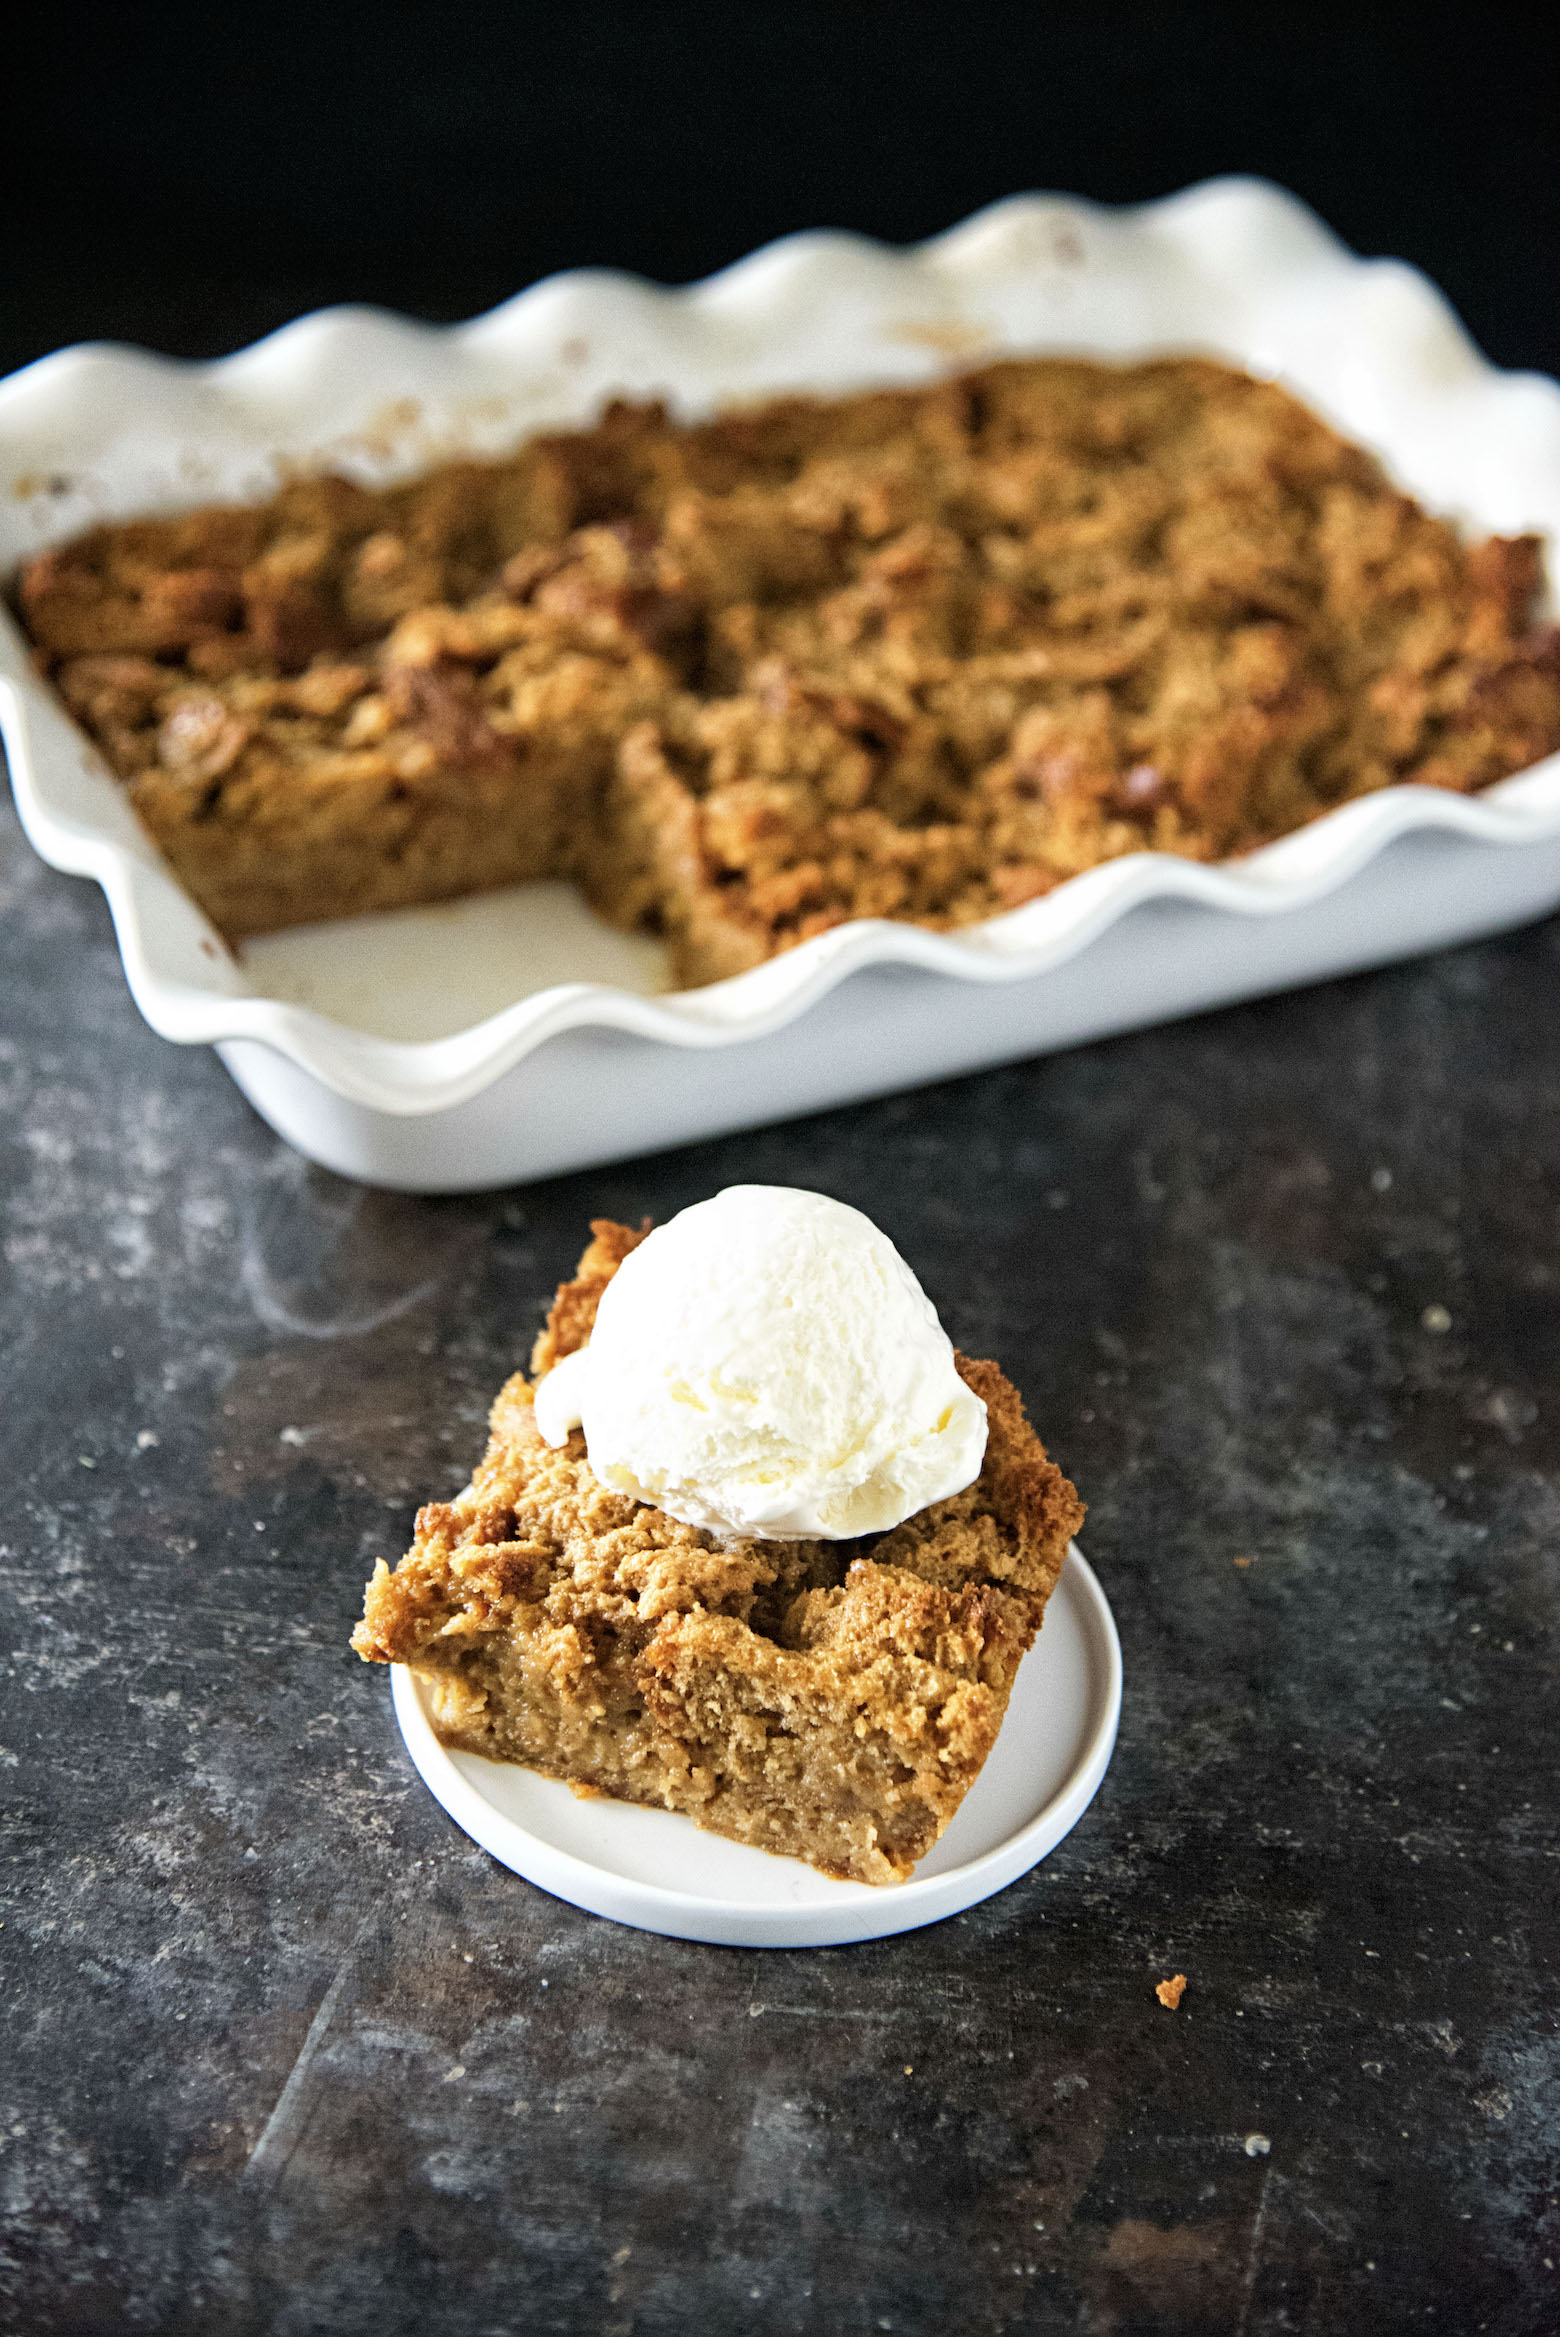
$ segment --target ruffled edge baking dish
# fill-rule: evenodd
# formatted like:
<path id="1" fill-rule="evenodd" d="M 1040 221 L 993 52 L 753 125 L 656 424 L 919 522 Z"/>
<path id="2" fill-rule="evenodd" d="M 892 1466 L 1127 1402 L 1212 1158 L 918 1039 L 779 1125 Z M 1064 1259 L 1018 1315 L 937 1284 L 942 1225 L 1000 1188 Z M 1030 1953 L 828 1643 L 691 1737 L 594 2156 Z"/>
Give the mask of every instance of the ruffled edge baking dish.
<path id="1" fill-rule="evenodd" d="M 369 481 L 405 476 L 455 451 L 499 452 L 538 427 L 589 420 L 611 394 L 660 394 L 689 414 L 782 391 L 918 381 L 998 354 L 1053 352 L 1119 357 L 1202 350 L 1279 380 L 1380 458 L 1402 486 L 1472 530 L 1541 533 L 1553 576 L 1560 537 L 1560 386 L 1489 366 L 1431 283 L 1403 263 L 1358 259 L 1292 196 L 1259 181 L 1225 179 L 1125 211 L 1052 196 L 1016 197 L 909 251 L 834 232 L 789 236 L 703 283 L 674 291 L 598 270 L 559 275 L 467 325 L 439 329 L 355 307 L 308 316 L 230 358 L 197 366 L 101 344 L 60 351 L 0 383 L 0 568 L 106 518 L 270 492 L 287 471 L 332 466 Z M 105 889 L 135 1001 L 154 1029 L 175 1042 L 215 1044 L 258 1107 L 303 1151 L 368 1180 L 446 1190 L 580 1166 L 1270 990 L 1520 922 L 1560 903 L 1560 756 L 1469 799 L 1407 785 L 1346 806 L 1236 864 L 1207 867 L 1148 852 L 1103 865 L 1014 912 L 954 935 L 872 920 L 843 925 L 744 975 L 692 992 L 649 998 L 606 982 L 567 982 L 524 997 L 449 1037 L 387 1040 L 257 989 L 165 867 L 97 753 L 34 672 L 10 620 L 0 624 L 0 724 L 25 832 L 44 859 Z M 898 1041 L 870 1042 L 896 983 L 912 982 L 920 1005 Z M 549 1060 L 533 1112 L 517 1074 Z M 611 1061 L 612 1109 L 582 1108 Z M 815 1044 L 798 1046 L 796 1026 L 820 1019 Z M 851 1013 L 823 1011 L 845 985 Z"/>

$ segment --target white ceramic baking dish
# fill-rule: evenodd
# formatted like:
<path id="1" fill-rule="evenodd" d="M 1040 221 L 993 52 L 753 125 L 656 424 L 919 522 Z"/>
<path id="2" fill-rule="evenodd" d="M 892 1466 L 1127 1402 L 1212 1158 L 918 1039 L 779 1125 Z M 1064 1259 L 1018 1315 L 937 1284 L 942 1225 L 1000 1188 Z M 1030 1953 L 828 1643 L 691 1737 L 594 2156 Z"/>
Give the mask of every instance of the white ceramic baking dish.
<path id="1" fill-rule="evenodd" d="M 657 949 L 609 932 L 558 885 L 266 938 L 233 957 L 173 881 L 93 749 L 33 674 L 14 626 L 0 636 L 0 720 L 23 824 L 45 859 L 104 886 L 137 1004 L 168 1039 L 214 1044 L 256 1108 L 298 1149 L 344 1174 L 392 1187 L 451 1191 L 537 1177 L 942 1077 L 1382 962 L 1523 922 L 1560 904 L 1560 757 L 1470 799 L 1406 787 L 1350 805 L 1236 865 L 1210 869 L 1147 853 L 1089 872 L 1020 910 L 953 937 L 875 921 L 846 925 L 749 974 L 694 992 L 665 995 Z M 0 384 L 0 565 L 6 568 L 98 519 L 269 492 L 284 469 L 332 466 L 369 480 L 405 475 L 454 450 L 500 451 L 536 427 L 589 420 L 611 393 L 662 393 L 687 414 L 777 391 L 916 381 L 999 352 L 1212 352 L 1279 379 L 1382 459 L 1401 485 L 1473 530 L 1535 531 L 1560 544 L 1560 387 L 1489 367 L 1429 282 L 1401 263 L 1358 260 L 1294 199 L 1263 183 L 1225 179 L 1128 212 L 1052 197 L 1017 198 L 910 252 L 830 233 L 787 238 L 706 283 L 674 292 L 596 271 L 553 278 L 472 324 L 441 330 L 354 308 L 307 317 L 232 359 L 195 367 L 109 346 L 65 350 Z"/>

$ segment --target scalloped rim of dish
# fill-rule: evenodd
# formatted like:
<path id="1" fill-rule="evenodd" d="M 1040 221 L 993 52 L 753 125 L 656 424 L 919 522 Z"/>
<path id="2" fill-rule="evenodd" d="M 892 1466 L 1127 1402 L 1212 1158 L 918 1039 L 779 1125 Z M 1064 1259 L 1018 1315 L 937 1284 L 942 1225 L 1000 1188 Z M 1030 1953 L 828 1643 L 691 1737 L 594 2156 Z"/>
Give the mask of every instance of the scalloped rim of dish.
<path id="1" fill-rule="evenodd" d="M 440 329 L 354 307 L 307 316 L 236 355 L 201 366 L 97 344 L 63 351 L 0 383 L 0 450 L 34 460 L 33 484 L 17 474 L 0 557 L 11 561 L 106 514 L 265 490 L 264 465 L 336 463 L 367 476 L 399 476 L 461 446 L 491 452 L 549 421 L 585 417 L 613 390 L 664 389 L 685 411 L 781 389 L 930 378 L 950 363 L 1023 350 L 1125 356 L 1201 348 L 1282 380 L 1349 435 L 1373 448 L 1408 489 L 1467 524 L 1542 533 L 1552 566 L 1560 532 L 1560 386 L 1489 366 L 1434 286 L 1403 263 L 1358 259 L 1297 199 L 1259 180 L 1216 180 L 1123 212 L 1055 196 L 1014 197 L 904 252 L 833 232 L 785 237 L 705 282 L 672 291 L 597 270 L 551 278 L 471 323 Z M 1301 910 L 1337 889 L 1400 836 L 1428 830 L 1514 847 L 1560 835 L 1560 755 L 1470 798 L 1404 785 L 1344 806 L 1241 861 L 1211 866 L 1143 852 L 1088 870 L 1027 906 L 953 935 L 880 920 L 851 921 L 741 976 L 655 999 L 587 981 L 540 990 L 450 1037 L 418 1042 L 379 1039 L 308 1008 L 246 992 L 240 968 L 151 846 L 100 759 L 32 669 L 10 620 L 0 630 L 0 723 L 23 827 L 47 862 L 98 882 L 108 897 L 132 994 L 152 1027 L 181 1044 L 261 1040 L 349 1100 L 396 1116 L 428 1115 L 467 1102 L 560 1032 L 607 1027 L 684 1048 L 722 1048 L 779 1030 L 859 969 L 899 963 L 975 984 L 1017 981 L 1063 964 L 1138 905 L 1174 897 L 1253 919 Z M 571 382 L 559 354 L 596 336 L 610 354 Z M 410 381 L 425 394 L 399 399 L 400 429 L 383 421 L 383 391 Z M 129 485 L 68 472 L 95 453 Z M 68 473 L 63 500 L 39 483 L 51 463 Z M 362 401 L 379 385 L 380 437 Z"/>

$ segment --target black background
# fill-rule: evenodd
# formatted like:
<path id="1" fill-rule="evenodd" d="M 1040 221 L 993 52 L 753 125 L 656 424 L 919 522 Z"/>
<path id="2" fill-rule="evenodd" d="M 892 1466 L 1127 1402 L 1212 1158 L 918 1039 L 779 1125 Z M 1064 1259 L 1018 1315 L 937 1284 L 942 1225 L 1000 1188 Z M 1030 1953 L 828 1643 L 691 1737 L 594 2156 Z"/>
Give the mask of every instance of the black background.
<path id="1" fill-rule="evenodd" d="M 768 5 L 633 4 L 304 6 L 33 9 L 9 48 L 7 271 L 0 358 L 7 369 L 80 337 L 126 337 L 190 357 L 218 354 L 331 300 L 372 300 L 440 320 L 476 313 L 555 268 L 607 263 L 671 282 L 700 276 L 787 230 L 833 224 L 904 242 L 939 231 L 991 199 L 1038 186 L 1118 202 L 1149 198 L 1215 172 L 1259 171 L 1293 187 L 1357 248 L 1411 258 L 1444 286 L 1485 350 L 1500 364 L 1560 368 L 1560 169 L 1556 169 L 1554 40 L 1543 9 L 1076 5 L 770 0 Z"/>

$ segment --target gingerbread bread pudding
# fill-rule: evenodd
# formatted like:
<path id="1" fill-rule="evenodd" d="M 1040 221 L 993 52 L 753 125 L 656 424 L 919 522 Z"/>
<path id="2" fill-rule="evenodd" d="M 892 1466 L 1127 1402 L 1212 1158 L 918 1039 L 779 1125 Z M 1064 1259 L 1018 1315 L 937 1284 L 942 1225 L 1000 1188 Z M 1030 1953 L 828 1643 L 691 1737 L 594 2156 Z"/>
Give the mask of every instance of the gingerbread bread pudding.
<path id="1" fill-rule="evenodd" d="M 1537 538 L 1469 543 L 1392 486 L 1377 465 L 1279 388 L 1201 358 L 1115 366 L 1049 359 L 1005 362 L 929 388 L 777 402 L 685 426 L 658 405 L 614 405 L 596 428 L 535 438 L 506 461 L 451 463 L 412 485 L 376 490 L 330 476 L 291 484 L 268 503 L 102 527 L 26 567 L 17 598 L 41 662 L 110 762 L 179 879 L 229 937 L 554 875 L 573 879 L 612 922 L 665 935 L 676 980 L 693 985 L 742 970 L 844 920 L 869 915 L 958 928 L 1026 902 L 1097 862 L 1146 847 L 1214 861 L 1276 838 L 1334 805 L 1398 782 L 1477 790 L 1560 747 L 1560 647 L 1532 618 L 1541 575 Z"/>
<path id="2" fill-rule="evenodd" d="M 902 1881 L 947 1827 L 996 1740 L 1020 1660 L 1035 1638 L 1083 1507 L 1028 1425 L 1019 1397 L 994 1363 L 957 1359 L 959 1374 L 987 1405 L 988 1441 L 977 1481 L 883 1535 L 852 1541 L 750 1539 L 725 1542 L 597 1482 L 578 1428 L 555 1450 L 542 1441 L 532 1408 L 537 1382 L 589 1340 L 603 1291 L 646 1233 L 598 1220 L 575 1279 L 562 1287 L 532 1359 L 532 1381 L 516 1374 L 494 1404 L 489 1449 L 465 1493 L 421 1510 L 412 1549 L 393 1572 L 378 1562 L 352 1644 L 366 1660 L 407 1664 L 431 1690 L 434 1725 L 444 1744 L 563 1778 L 576 1790 L 682 1812 L 707 1829 L 865 1883 Z"/>

